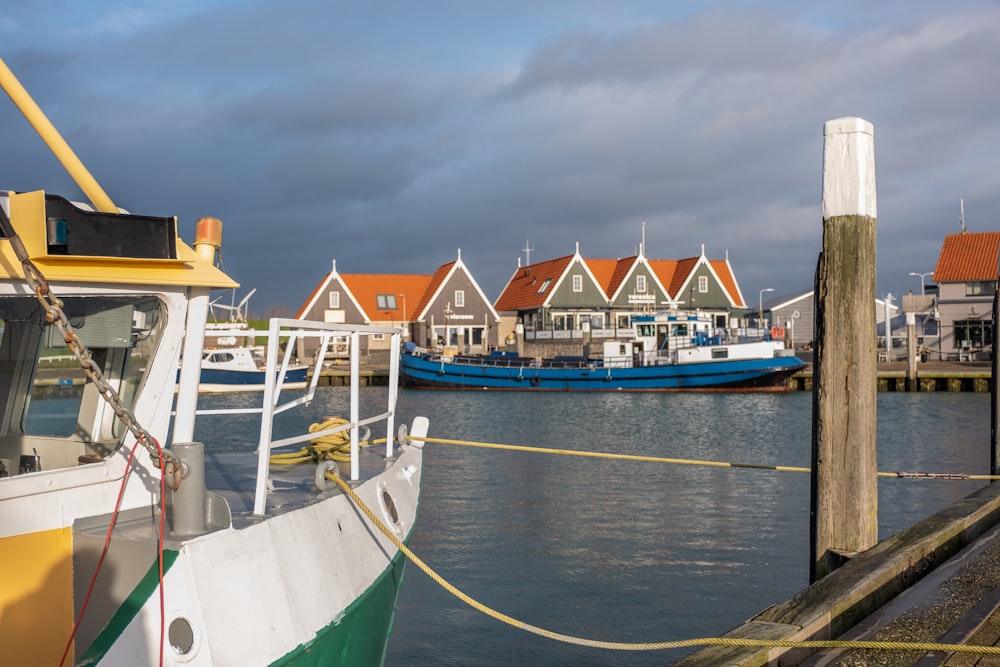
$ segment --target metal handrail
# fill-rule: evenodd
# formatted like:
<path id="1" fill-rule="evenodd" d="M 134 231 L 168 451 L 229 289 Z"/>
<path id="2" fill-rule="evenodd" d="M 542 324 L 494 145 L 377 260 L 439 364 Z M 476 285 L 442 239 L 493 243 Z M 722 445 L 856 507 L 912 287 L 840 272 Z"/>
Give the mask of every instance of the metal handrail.
<path id="1" fill-rule="evenodd" d="M 215 410 L 199 410 L 197 414 L 259 413 L 261 417 L 258 445 L 258 462 L 253 514 L 260 516 L 265 515 L 271 451 L 297 444 L 345 430 L 350 430 L 351 481 L 360 479 L 359 432 L 361 427 L 385 421 L 386 457 L 392 458 L 396 400 L 398 395 L 399 355 L 402 333 L 398 328 L 307 321 L 283 318 L 272 318 L 266 333 L 262 331 L 253 333 L 258 337 L 267 336 L 267 350 L 265 364 L 265 379 L 261 407 Z M 315 395 L 324 357 L 324 352 L 332 338 L 338 335 L 348 335 L 350 342 L 350 411 L 348 423 L 318 432 L 309 432 L 273 441 L 273 423 L 276 415 L 298 406 L 310 403 Z M 389 387 L 386 412 L 364 418 L 360 417 L 360 340 L 361 336 L 390 335 Z M 313 365 L 311 378 L 303 395 L 279 403 L 282 384 L 290 364 L 293 349 L 300 338 L 320 338 L 320 347 Z M 285 351 L 280 351 L 279 344 L 282 339 L 286 340 Z"/>

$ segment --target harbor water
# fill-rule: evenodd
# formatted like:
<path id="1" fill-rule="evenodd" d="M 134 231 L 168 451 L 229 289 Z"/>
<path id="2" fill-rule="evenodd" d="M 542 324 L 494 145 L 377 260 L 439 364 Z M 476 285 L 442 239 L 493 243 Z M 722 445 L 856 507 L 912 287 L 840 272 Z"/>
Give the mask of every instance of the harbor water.
<path id="1" fill-rule="evenodd" d="M 808 473 L 599 459 L 432 444 L 426 444 L 421 510 L 410 546 L 437 573 L 480 603 L 531 625 L 582 638 L 622 642 L 652 642 L 716 636 L 808 585 L 809 481 Z M 564 449 L 778 466 L 810 466 L 811 394 L 545 394 L 401 391 L 398 407 L 400 421 L 427 415 L 432 437 Z M 407 568 L 386 661 L 388 666 L 441 665 L 664 665 L 695 649 L 647 652 L 601 650 L 570 645 L 517 630 L 464 604 L 410 563 Z M 989 473 L 989 395 L 967 393 L 878 394 L 879 471 Z M 978 488 L 985 482 L 882 478 L 879 483 L 879 536 L 884 539 Z M 196 436 L 211 451 L 255 447 L 256 433 L 239 431 L 235 417 L 201 419 Z M 347 413 L 348 390 L 323 387 L 313 404 L 318 417 Z M 259 401 L 259 395 L 202 396 L 199 407 L 212 408 Z M 386 388 L 364 388 L 363 404 L 384 401 Z"/>

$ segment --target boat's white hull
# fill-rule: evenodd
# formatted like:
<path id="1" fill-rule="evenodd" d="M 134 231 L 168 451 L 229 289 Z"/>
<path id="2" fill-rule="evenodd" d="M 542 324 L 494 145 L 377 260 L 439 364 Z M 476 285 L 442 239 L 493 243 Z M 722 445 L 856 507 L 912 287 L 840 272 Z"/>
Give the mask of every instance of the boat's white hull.
<path id="1" fill-rule="evenodd" d="M 166 644 L 165 665 L 340 664 L 368 664 L 372 656 L 382 661 L 404 560 L 396 547 L 364 517 L 343 494 L 336 490 L 319 502 L 242 527 L 213 532 L 180 544 L 165 575 L 166 624 L 192 643 L 184 654 Z M 88 664 L 113 666 L 158 665 L 160 628 L 159 589 L 147 580 L 129 591 L 129 599 L 142 605 L 132 617 L 113 619 L 79 657 Z M 361 498 L 402 541 L 408 539 L 415 522 L 419 494 L 422 450 L 418 444 L 404 448 L 390 468 L 354 489 Z M 384 493 L 392 498 L 398 520 L 393 522 L 383 502 Z M 341 654 L 345 657 L 331 663 L 330 656 Z M 77 539 L 101 540 L 96 530 L 94 536 Z"/>

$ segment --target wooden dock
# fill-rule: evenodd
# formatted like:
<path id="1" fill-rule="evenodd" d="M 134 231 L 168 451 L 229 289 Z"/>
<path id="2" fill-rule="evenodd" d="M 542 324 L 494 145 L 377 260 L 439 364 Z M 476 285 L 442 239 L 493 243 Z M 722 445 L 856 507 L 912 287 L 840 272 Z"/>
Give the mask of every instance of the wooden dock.
<path id="1" fill-rule="evenodd" d="M 965 362 L 930 361 L 917 364 L 917 374 L 915 386 L 911 389 L 907 377 L 906 361 L 877 363 L 877 386 L 879 392 L 911 391 L 930 392 L 962 392 L 989 393 L 992 373 L 990 361 Z M 793 391 L 811 391 L 813 382 L 813 369 L 811 364 L 789 379 L 789 389 Z"/>

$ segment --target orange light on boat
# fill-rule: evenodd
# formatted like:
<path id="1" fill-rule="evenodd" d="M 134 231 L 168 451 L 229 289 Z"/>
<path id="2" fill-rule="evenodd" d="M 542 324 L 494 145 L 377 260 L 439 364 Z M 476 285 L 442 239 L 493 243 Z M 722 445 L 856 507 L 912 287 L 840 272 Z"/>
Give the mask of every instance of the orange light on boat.
<path id="1" fill-rule="evenodd" d="M 215 256 L 215 252 L 221 247 L 222 241 L 222 220 L 212 217 L 201 217 L 196 224 L 196 228 L 194 246 L 199 255 L 206 260 L 214 262 Z"/>

